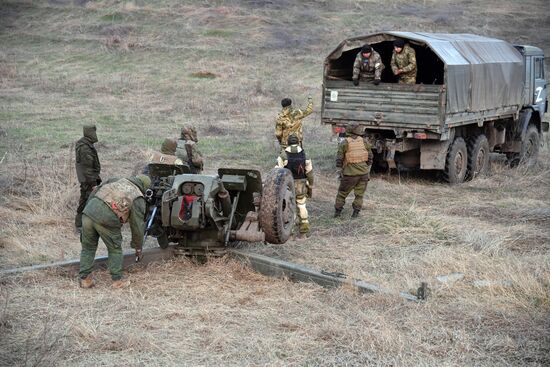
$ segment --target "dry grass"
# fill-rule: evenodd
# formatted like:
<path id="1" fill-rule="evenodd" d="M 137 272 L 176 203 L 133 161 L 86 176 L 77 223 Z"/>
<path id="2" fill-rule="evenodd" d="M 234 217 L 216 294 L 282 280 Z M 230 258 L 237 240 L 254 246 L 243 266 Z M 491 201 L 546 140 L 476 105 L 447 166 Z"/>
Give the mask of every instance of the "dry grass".
<path id="1" fill-rule="evenodd" d="M 53 273 L 29 274 L 3 281 L 10 298 L 7 311 L 10 323 L 0 342 L 0 359 L 11 365 L 19 362 L 24 348 L 30 348 L 32 356 L 42 353 L 42 333 L 51 333 L 47 347 L 57 360 L 56 365 L 84 366 L 89 365 L 181 365 L 204 366 L 219 364 L 231 366 L 286 366 L 433 365 L 509 365 L 542 364 L 546 361 L 541 337 L 546 332 L 543 312 L 525 312 L 525 308 L 500 302 L 487 303 L 495 297 L 481 291 L 457 297 L 456 292 L 448 288 L 440 290 L 432 301 L 420 305 L 386 296 L 357 296 L 345 290 L 328 291 L 310 284 L 297 284 L 265 278 L 240 267 L 236 263 L 222 261 L 199 267 L 184 261 L 151 266 L 131 273 L 133 284 L 129 290 L 118 291 L 110 289 L 107 274 L 99 274 L 99 287 L 86 291 L 79 289 L 72 279 L 66 279 Z"/>
<path id="2" fill-rule="evenodd" d="M 79 290 L 73 280 L 52 272 L 0 279 L 0 365 L 432 365 L 546 365 L 550 363 L 550 273 L 550 169 L 548 148 L 543 151 L 538 168 L 511 170 L 495 162 L 492 175 L 454 188 L 438 182 L 429 175 L 375 176 L 369 185 L 367 205 L 359 221 L 331 219 L 337 183 L 332 177 L 335 145 L 326 127 L 318 127 L 322 60 L 343 38 L 384 29 L 479 33 L 543 47 L 548 55 L 549 11 L 546 1 L 426 1 L 415 4 L 400 0 L 378 1 L 173 1 L 158 2 L 71 1 L 33 2 L 4 1 L 0 10 L 0 160 L 0 264 L 2 268 L 78 257 L 79 242 L 71 227 L 78 196 L 72 148 L 83 123 L 97 123 L 103 178 L 130 174 L 147 149 L 156 149 L 165 136 L 176 136 L 184 122 L 197 126 L 209 174 L 221 166 L 253 167 L 265 172 L 274 165 L 276 151 L 272 130 L 280 99 L 289 95 L 300 106 L 311 93 L 316 109 L 305 125 L 306 148 L 317 171 L 315 197 L 309 204 L 314 234 L 309 241 L 278 246 L 254 247 L 256 251 L 374 282 L 395 290 L 410 290 L 427 280 L 433 295 L 425 305 L 410 304 L 392 296 L 356 296 L 343 290 L 327 291 L 314 286 L 267 279 L 224 261 L 201 267 L 180 261 L 133 271 L 134 287 L 120 293 L 107 288 L 107 274 L 99 273 L 100 287 L 87 293 Z M 460 273 L 459 280 L 440 283 L 435 276 Z"/>

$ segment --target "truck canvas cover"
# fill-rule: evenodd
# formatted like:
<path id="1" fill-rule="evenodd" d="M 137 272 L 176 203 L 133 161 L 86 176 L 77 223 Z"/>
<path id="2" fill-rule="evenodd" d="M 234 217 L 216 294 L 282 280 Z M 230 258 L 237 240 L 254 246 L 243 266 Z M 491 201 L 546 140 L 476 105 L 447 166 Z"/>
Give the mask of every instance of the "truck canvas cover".
<path id="1" fill-rule="evenodd" d="M 360 49 L 364 43 L 374 44 L 386 41 L 391 41 L 397 38 L 402 38 L 416 45 L 420 45 L 430 48 L 444 64 L 446 95 L 446 114 L 457 114 L 471 112 L 481 112 L 501 108 L 521 105 L 523 89 L 523 79 L 524 69 L 522 55 L 510 44 L 501 40 L 469 34 L 449 34 L 402 32 L 386 32 L 352 38 L 343 41 L 327 58 L 325 62 L 325 74 L 330 61 L 340 58 L 343 52 L 355 49 Z"/>

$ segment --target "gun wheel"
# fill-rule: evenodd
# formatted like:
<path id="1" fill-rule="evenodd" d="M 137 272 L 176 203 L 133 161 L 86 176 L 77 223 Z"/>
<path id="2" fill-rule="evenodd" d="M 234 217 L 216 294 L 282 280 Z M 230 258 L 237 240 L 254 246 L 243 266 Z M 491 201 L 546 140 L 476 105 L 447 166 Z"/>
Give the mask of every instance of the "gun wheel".
<path id="1" fill-rule="evenodd" d="M 281 244 L 286 242 L 289 238 L 295 221 L 296 211 L 294 181 L 290 171 L 282 168 L 275 168 L 269 172 L 263 184 L 263 192 L 260 205 L 259 218 L 260 225 L 265 234 L 266 241 L 275 244 Z"/>

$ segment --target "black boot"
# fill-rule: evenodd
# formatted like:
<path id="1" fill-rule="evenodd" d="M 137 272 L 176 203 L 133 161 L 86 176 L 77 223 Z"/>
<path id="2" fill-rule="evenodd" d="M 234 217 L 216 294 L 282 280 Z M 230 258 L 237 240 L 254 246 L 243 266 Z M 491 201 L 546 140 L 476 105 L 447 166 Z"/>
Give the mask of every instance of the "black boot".
<path id="1" fill-rule="evenodd" d="M 352 212 L 351 218 L 357 218 L 359 216 L 360 210 L 361 209 L 353 209 L 353 214 Z"/>
<path id="2" fill-rule="evenodd" d="M 341 216 L 342 211 L 341 207 L 340 209 L 336 208 L 335 207 L 334 218 L 337 218 Z"/>

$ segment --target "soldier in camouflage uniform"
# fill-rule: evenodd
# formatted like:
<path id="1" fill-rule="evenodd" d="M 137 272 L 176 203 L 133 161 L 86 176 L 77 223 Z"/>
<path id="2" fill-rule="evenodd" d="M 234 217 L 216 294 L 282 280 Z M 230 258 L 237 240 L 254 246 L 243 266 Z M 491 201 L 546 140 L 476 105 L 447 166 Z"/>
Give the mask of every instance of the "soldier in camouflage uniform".
<path id="1" fill-rule="evenodd" d="M 382 73 L 385 67 L 379 54 L 369 45 L 365 44 L 357 55 L 353 67 L 353 85 L 358 86 L 360 81 L 368 82 L 372 81 L 376 85 L 380 84 Z"/>
<path id="2" fill-rule="evenodd" d="M 282 110 L 277 117 L 275 129 L 275 134 L 282 151 L 287 147 L 288 138 L 291 134 L 295 133 L 301 146 L 303 142 L 303 138 L 302 119 L 311 114 L 313 110 L 312 98 L 308 96 L 308 103 L 305 109 L 306 110 L 296 109 L 292 107 L 292 100 L 289 98 L 284 98 L 281 102 Z"/>
<path id="3" fill-rule="evenodd" d="M 399 77 L 399 84 L 415 84 L 416 80 L 417 66 L 415 53 L 414 49 L 410 46 L 402 39 L 398 39 L 394 41 L 394 49 L 391 60 L 391 67 L 393 74 Z"/>
<path id="4" fill-rule="evenodd" d="M 184 126 L 181 131 L 180 139 L 178 140 L 176 150 L 176 156 L 189 166 L 191 173 L 198 174 L 202 173 L 203 167 L 203 157 L 197 147 L 198 139 L 197 133 L 195 128 L 190 126 Z"/>
<path id="5" fill-rule="evenodd" d="M 132 234 L 131 245 L 136 251 L 136 258 L 141 258 L 141 254 L 145 227 L 146 202 L 144 197 L 145 191 L 152 185 L 149 176 L 139 175 L 128 178 L 116 179 L 109 179 L 95 190 L 90 197 L 83 211 L 81 241 L 82 251 L 81 249 L 79 280 L 80 286 L 84 288 L 90 288 L 94 286 L 94 281 L 92 275 L 93 266 L 99 238 L 105 243 L 108 251 L 108 266 L 113 282 L 113 287 L 120 288 L 128 286 L 130 281 L 123 279 L 122 272 L 123 257 L 122 248 L 122 237 L 121 228 L 124 223 L 129 222 Z"/>
<path id="6" fill-rule="evenodd" d="M 97 152 L 94 146 L 94 143 L 98 142 L 95 125 L 88 125 L 83 127 L 83 137 L 75 143 L 75 153 L 76 157 L 75 161 L 77 176 L 80 186 L 80 197 L 75 220 L 75 225 L 78 230 L 82 227 L 82 212 L 85 206 L 86 202 L 94 187 L 101 183 L 100 172 L 101 168 Z"/>
<path id="7" fill-rule="evenodd" d="M 307 158 L 305 152 L 299 144 L 298 136 L 293 132 L 288 138 L 287 142 L 288 146 L 281 153 L 277 160 L 277 166 L 283 168 L 289 169 L 292 173 L 294 179 L 296 200 L 298 211 L 298 215 L 299 239 L 304 239 L 308 237 L 310 233 L 310 229 L 308 217 L 308 212 L 306 206 L 306 199 L 312 197 L 312 193 L 314 180 L 312 164 L 311 160 Z"/>
<path id="8" fill-rule="evenodd" d="M 339 144 L 336 161 L 336 165 L 340 179 L 340 184 L 335 202 L 335 212 L 334 217 L 340 217 L 347 197 L 353 190 L 355 197 L 352 205 L 353 209 L 352 219 L 358 217 L 363 204 L 363 197 L 365 193 L 369 179 L 373 158 L 372 148 L 370 144 L 363 139 L 364 129 L 359 126 L 350 126 L 346 127 L 346 133 L 347 137 Z"/>
<path id="9" fill-rule="evenodd" d="M 187 166 L 181 159 L 176 156 L 176 151 L 177 143 L 176 139 L 170 138 L 165 138 L 161 146 L 161 152 L 153 151 L 149 156 L 147 160 L 147 165 L 142 169 L 141 173 L 149 175 L 150 171 L 149 168 L 149 164 L 162 164 L 166 165 Z"/>

